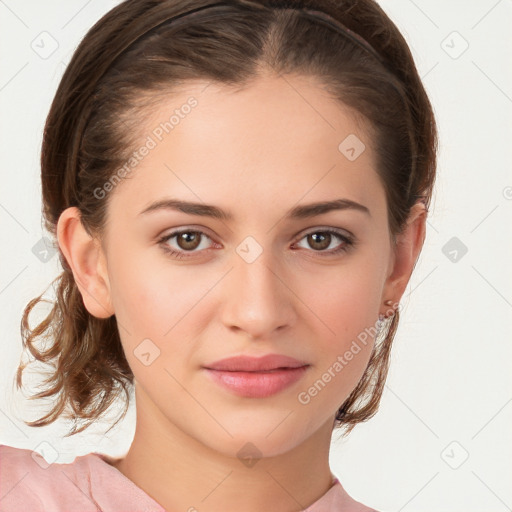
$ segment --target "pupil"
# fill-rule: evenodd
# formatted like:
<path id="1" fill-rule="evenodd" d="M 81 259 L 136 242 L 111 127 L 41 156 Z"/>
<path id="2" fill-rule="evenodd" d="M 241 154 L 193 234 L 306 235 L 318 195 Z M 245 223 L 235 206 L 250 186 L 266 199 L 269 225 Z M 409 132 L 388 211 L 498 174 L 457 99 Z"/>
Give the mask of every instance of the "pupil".
<path id="1" fill-rule="evenodd" d="M 179 238 L 184 244 L 184 248 L 188 249 L 197 247 L 197 241 L 198 237 L 196 233 L 190 232 L 185 232 L 187 233 L 182 233 L 180 237 Z"/>
<path id="2" fill-rule="evenodd" d="M 319 243 L 320 247 L 318 248 L 323 249 L 329 246 L 329 243 L 328 238 L 331 236 L 328 234 L 323 234 L 313 233 L 315 234 L 310 235 L 314 242 Z"/>

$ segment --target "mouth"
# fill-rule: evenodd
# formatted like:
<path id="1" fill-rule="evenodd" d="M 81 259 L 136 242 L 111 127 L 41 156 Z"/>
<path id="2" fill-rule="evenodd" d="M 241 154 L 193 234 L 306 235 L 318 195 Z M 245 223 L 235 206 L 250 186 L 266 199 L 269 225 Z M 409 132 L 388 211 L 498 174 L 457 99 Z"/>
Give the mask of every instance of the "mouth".
<path id="1" fill-rule="evenodd" d="M 298 368 L 307 365 L 306 361 L 301 361 L 289 356 L 278 354 L 268 354 L 264 356 L 258 357 L 243 355 L 234 356 L 222 359 L 204 366 L 205 368 L 215 370 L 241 372 L 262 372 L 267 371 Z"/>
<path id="2" fill-rule="evenodd" d="M 208 376 L 216 383 L 224 389 L 236 395 L 248 398 L 265 398 L 276 394 L 298 382 L 305 374 L 310 365 L 303 365 L 295 367 L 281 367 L 265 370 L 249 371 L 220 370 L 208 368 L 204 368 Z"/>

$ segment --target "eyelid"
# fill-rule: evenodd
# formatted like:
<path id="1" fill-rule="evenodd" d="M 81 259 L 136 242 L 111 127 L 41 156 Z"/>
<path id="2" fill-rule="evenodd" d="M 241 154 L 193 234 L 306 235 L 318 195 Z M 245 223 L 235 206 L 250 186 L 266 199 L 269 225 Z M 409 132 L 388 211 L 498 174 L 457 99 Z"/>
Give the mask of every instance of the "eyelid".
<path id="1" fill-rule="evenodd" d="M 321 232 L 327 231 L 336 233 L 347 238 L 354 239 L 354 235 L 346 229 L 338 228 L 331 226 L 319 226 L 312 228 L 308 228 L 300 233 L 297 239 L 298 240 L 302 239 L 305 236 L 312 233 Z"/>
<path id="2" fill-rule="evenodd" d="M 169 228 L 163 231 L 162 230 L 162 234 L 157 235 L 156 239 L 159 240 L 163 238 L 170 237 L 177 235 L 183 232 L 197 232 L 201 234 L 206 236 L 212 240 L 216 237 L 210 233 L 213 233 L 209 229 L 204 226 L 199 226 L 187 225 L 181 226 L 181 225 L 173 228 Z"/>
<path id="3" fill-rule="evenodd" d="M 172 230 L 157 237 L 157 242 L 167 243 L 171 240 L 176 239 L 180 234 L 185 233 L 198 233 L 201 239 L 206 238 L 212 242 L 212 246 L 219 245 L 219 243 L 215 241 L 214 237 L 209 234 L 205 228 L 195 228 L 186 226 L 173 229 Z M 182 252 L 190 254 L 200 253 L 209 250 L 210 248 L 197 251 L 182 251 Z"/>
<path id="4" fill-rule="evenodd" d="M 300 240 L 309 234 L 324 231 L 334 231 L 340 235 L 352 239 L 356 237 L 348 230 L 331 226 L 321 226 L 323 225 L 310 228 L 307 228 L 299 233 L 295 238 L 295 242 Z M 161 240 L 162 238 L 173 237 L 181 233 L 189 231 L 192 232 L 198 232 L 202 235 L 206 236 L 213 241 L 215 237 L 209 234 L 209 229 L 203 226 L 188 226 L 186 225 L 170 229 L 172 230 L 166 234 L 158 235 L 156 239 Z"/>

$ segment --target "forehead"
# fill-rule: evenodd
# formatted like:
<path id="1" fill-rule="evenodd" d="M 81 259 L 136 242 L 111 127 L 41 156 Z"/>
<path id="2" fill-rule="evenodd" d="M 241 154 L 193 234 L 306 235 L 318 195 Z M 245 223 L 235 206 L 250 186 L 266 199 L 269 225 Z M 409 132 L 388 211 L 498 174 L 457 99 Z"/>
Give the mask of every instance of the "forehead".
<path id="1" fill-rule="evenodd" d="M 271 208 L 282 205 L 282 209 L 288 209 L 304 197 L 307 202 L 345 197 L 364 204 L 382 199 L 383 191 L 376 173 L 372 144 L 363 121 L 355 112 L 332 99 L 314 78 L 288 76 L 284 77 L 263 77 L 242 88 L 201 81 L 190 82 L 153 103 L 151 110 L 140 124 L 140 146 L 152 146 L 130 172 L 130 179 L 116 188 L 112 200 L 141 210 L 151 201 L 170 195 L 198 202 L 229 204 L 230 211 L 253 208 Z"/>

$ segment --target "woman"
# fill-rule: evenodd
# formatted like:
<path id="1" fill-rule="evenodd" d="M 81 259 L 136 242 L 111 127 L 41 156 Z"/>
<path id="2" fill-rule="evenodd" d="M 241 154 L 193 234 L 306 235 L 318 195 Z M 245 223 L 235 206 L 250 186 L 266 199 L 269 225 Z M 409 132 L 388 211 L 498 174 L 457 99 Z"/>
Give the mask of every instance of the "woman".
<path id="1" fill-rule="evenodd" d="M 28 450 L 0 446 L 3 473 L 1 510 L 182 510 L 371 511 L 347 493 L 329 467 L 330 439 L 335 428 L 346 434 L 376 413 L 386 377 L 391 345 L 398 324 L 400 302 L 424 242 L 427 211 L 434 185 L 437 135 L 433 112 L 404 38 L 373 0 L 336 3 L 318 0 L 291 3 L 128 0 L 115 7 L 90 30 L 76 51 L 62 79 L 47 120 L 42 149 L 42 183 L 45 224 L 57 241 L 63 268 L 53 309 L 45 321 L 31 330 L 27 317 L 41 296 L 28 303 L 22 322 L 25 344 L 38 360 L 55 366 L 47 387 L 35 397 L 55 397 L 55 407 L 31 426 L 47 425 L 63 415 L 76 421 L 70 435 L 81 431 L 101 416 L 121 393 L 135 391 L 137 419 L 135 436 L 127 454 L 118 460 L 97 452 L 79 457 L 71 464 L 46 463 Z M 35 345 L 41 336 L 53 342 L 44 350 Z M 22 386 L 23 364 L 18 368 L 17 385 Z"/>

